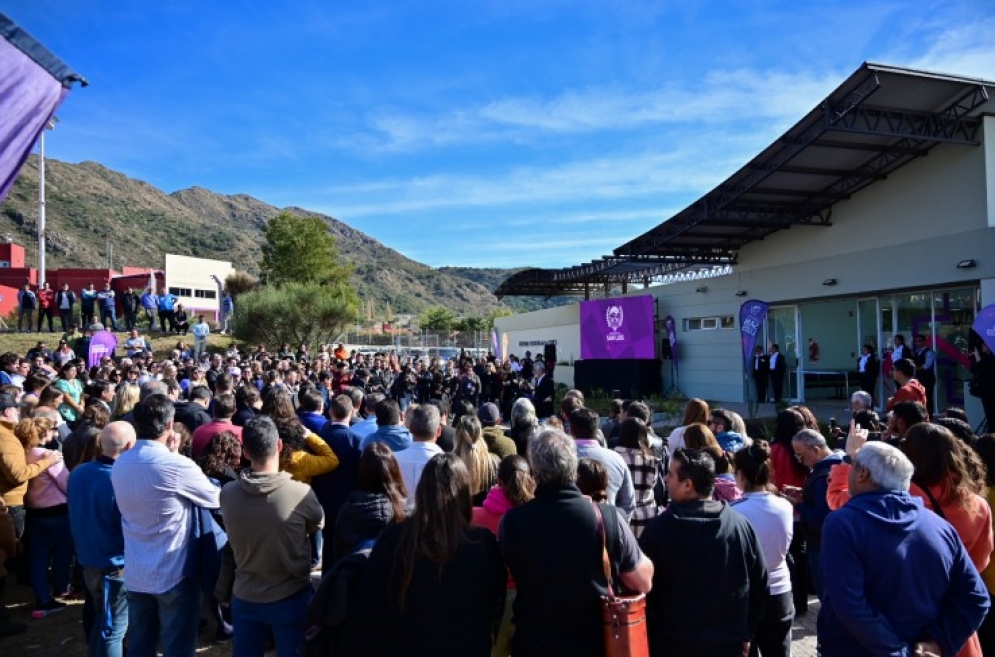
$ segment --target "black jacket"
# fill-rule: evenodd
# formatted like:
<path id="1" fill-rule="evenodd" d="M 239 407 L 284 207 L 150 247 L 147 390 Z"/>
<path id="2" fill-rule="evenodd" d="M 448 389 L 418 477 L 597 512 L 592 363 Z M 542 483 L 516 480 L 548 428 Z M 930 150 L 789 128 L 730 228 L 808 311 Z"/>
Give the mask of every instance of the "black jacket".
<path id="1" fill-rule="evenodd" d="M 199 404 L 192 402 L 177 402 L 175 405 L 175 415 L 174 420 L 186 426 L 192 434 L 199 427 L 212 421 L 210 414 Z"/>
<path id="2" fill-rule="evenodd" d="M 672 502 L 666 511 L 649 522 L 639 540 L 643 552 L 655 565 L 652 590 L 647 596 L 647 620 L 651 656 L 742 655 L 742 644 L 749 639 L 759 624 L 768 595 L 767 584 L 768 575 L 761 546 L 754 530 L 747 519 L 734 511 L 726 503 L 708 500 L 682 503 Z"/>
<path id="3" fill-rule="evenodd" d="M 368 492 L 363 490 L 354 490 L 340 508 L 335 527 L 332 556 L 336 562 L 356 549 L 362 542 L 377 539 L 381 533 L 393 520 L 393 510 L 389 499 L 385 494 Z"/>

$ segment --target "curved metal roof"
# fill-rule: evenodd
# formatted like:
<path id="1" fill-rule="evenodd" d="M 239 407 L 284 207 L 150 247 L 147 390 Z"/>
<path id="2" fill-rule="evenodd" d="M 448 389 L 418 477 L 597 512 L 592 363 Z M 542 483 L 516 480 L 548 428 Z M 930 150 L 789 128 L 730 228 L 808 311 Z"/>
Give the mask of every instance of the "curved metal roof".
<path id="1" fill-rule="evenodd" d="M 981 116 L 995 110 L 995 82 L 865 62 L 857 71 L 785 133 L 717 187 L 671 218 L 614 250 L 613 254 L 588 264 L 560 269 L 530 269 L 507 278 L 495 292 L 496 296 L 574 294 L 586 293 L 591 285 L 655 281 L 680 270 L 734 264 L 739 248 L 791 226 L 830 227 L 833 205 L 877 181 L 941 143 L 977 146 L 981 140 Z"/>

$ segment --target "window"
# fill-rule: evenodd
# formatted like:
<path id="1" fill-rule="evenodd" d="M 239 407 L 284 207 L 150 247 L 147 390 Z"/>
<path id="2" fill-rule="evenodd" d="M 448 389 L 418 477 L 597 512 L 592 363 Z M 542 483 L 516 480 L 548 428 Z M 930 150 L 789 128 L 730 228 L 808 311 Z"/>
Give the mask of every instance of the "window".
<path id="1" fill-rule="evenodd" d="M 726 316 L 718 316 L 695 318 L 685 318 L 683 321 L 685 331 L 711 330 L 724 329 L 735 329 L 735 317 L 731 315 Z"/>
<path id="2" fill-rule="evenodd" d="M 0 268 L 9 268 L 10 266 L 10 262 L 8 261 L 0 261 Z"/>
<path id="3" fill-rule="evenodd" d="M 214 299 L 218 296 L 216 290 L 195 290 L 194 293 L 195 298 L 210 299 Z"/>
<path id="4" fill-rule="evenodd" d="M 192 296 L 192 292 L 190 288 L 169 287 L 169 293 L 179 297 L 188 297 L 188 298 Z"/>

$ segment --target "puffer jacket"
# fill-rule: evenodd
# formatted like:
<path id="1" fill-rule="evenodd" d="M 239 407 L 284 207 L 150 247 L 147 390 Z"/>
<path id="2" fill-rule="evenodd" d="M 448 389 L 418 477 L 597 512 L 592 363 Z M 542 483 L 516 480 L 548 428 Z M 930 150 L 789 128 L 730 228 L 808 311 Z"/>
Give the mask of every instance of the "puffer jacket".
<path id="1" fill-rule="evenodd" d="M 404 518 L 394 518 L 393 508 L 387 494 L 375 493 L 363 490 L 354 490 L 340 509 L 333 536 L 333 558 L 336 562 L 353 551 L 361 542 L 378 538 L 383 529 L 393 522 L 398 522 Z"/>

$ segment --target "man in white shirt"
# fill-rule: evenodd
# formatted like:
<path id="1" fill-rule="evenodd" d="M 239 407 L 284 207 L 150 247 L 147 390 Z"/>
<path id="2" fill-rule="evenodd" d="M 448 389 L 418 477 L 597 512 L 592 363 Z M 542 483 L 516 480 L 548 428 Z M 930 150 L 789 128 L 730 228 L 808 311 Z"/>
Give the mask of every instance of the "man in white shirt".
<path id="1" fill-rule="evenodd" d="M 415 496 L 414 494 L 425 466 L 431 458 L 438 454 L 444 454 L 443 450 L 435 443 L 441 434 L 441 422 L 438 408 L 429 404 L 423 404 L 408 413 L 408 427 L 413 439 L 411 444 L 407 449 L 394 453 L 396 458 L 412 504 Z"/>
<path id="2" fill-rule="evenodd" d="M 196 507 L 219 508 L 219 489 L 212 484 L 194 462 L 177 453 L 181 437 L 173 430 L 174 405 L 166 395 L 152 394 L 139 403 L 133 411 L 139 439 L 134 447 L 120 456 L 112 469 L 111 481 L 121 514 L 127 566 L 124 577 L 128 593 L 129 618 L 128 629 L 128 652 L 131 657 L 155 657 L 157 644 L 161 643 L 164 657 L 188 657 L 194 653 L 197 638 L 200 606 L 200 588 L 197 580 L 184 576 L 187 555 L 191 548 L 191 535 Z"/>

